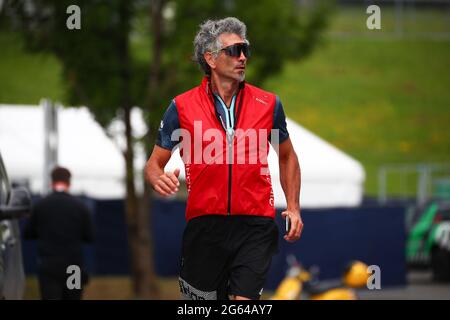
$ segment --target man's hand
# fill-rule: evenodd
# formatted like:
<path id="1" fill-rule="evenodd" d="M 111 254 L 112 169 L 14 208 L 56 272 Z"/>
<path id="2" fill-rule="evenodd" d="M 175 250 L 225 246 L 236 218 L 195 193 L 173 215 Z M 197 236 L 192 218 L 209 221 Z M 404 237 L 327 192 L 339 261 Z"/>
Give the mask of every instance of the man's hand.
<path id="1" fill-rule="evenodd" d="M 284 236 L 284 239 L 289 242 L 294 242 L 298 240 L 300 238 L 303 227 L 303 223 L 299 211 L 294 211 L 286 210 L 281 213 L 283 218 L 286 219 L 287 215 L 289 217 L 291 226 L 289 231 L 287 235 Z"/>
<path id="2" fill-rule="evenodd" d="M 167 196 L 172 195 L 179 191 L 179 187 L 180 183 L 179 182 L 178 177 L 180 173 L 180 169 L 177 168 L 173 173 L 171 172 L 166 172 L 159 176 L 158 178 L 152 186 L 154 190 L 163 196 Z"/>

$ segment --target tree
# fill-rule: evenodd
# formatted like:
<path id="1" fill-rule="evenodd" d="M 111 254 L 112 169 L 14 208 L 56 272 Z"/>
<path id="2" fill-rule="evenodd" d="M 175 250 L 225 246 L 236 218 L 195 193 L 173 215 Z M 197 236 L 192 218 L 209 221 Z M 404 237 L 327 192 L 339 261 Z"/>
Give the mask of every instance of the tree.
<path id="1" fill-rule="evenodd" d="M 37 0 L 33 1 L 19 1 L 11 11 L 16 15 L 11 18 L 19 21 L 29 50 L 53 52 L 63 66 L 63 77 L 68 86 L 67 101 L 75 105 L 87 105 L 99 123 L 105 128 L 117 114 L 121 114 L 125 129 L 126 148 L 123 153 L 126 166 L 126 214 L 133 288 L 136 298 L 157 298 L 158 294 L 153 267 L 149 234 L 145 217 L 139 209 L 139 200 L 136 191 L 133 162 L 134 152 L 130 115 L 132 106 L 139 104 L 143 101 L 147 67 L 133 60 L 129 42 L 136 1 L 126 0 L 96 1 L 83 0 L 75 2 L 81 10 L 81 30 L 69 30 L 66 25 L 69 15 L 66 10 L 74 1 L 56 1 Z"/>

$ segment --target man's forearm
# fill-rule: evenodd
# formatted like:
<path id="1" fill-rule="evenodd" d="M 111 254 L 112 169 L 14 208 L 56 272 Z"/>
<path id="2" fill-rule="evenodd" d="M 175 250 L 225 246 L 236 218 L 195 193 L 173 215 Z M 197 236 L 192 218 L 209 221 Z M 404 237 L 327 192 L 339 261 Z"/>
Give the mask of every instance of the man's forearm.
<path id="1" fill-rule="evenodd" d="M 280 174 L 280 179 L 283 190 L 284 191 L 287 203 L 287 210 L 299 212 L 300 210 L 300 206 L 299 202 L 301 183 L 301 172 L 297 156 L 296 156 L 295 152 L 291 152 L 285 159 L 281 159 L 279 164 Z"/>

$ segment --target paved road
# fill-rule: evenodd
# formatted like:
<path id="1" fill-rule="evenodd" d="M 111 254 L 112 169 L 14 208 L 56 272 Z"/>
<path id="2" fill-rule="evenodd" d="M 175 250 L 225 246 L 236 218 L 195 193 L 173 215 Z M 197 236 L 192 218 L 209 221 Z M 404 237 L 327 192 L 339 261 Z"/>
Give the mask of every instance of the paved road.
<path id="1" fill-rule="evenodd" d="M 408 286 L 391 288 L 376 290 L 363 290 L 357 291 L 361 300 L 378 300 L 382 299 L 387 300 L 450 300 L 450 283 L 439 283 L 433 282 L 431 272 L 425 271 L 415 271 L 408 273 Z"/>

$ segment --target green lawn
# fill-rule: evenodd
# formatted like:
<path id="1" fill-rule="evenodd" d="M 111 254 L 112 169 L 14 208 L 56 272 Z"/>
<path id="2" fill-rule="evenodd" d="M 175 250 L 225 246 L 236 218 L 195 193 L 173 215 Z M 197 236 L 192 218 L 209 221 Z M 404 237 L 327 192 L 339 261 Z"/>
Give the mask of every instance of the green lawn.
<path id="1" fill-rule="evenodd" d="M 363 8 L 341 11 L 336 15 L 330 28 L 330 32 L 355 32 L 359 35 L 346 37 L 328 35 L 321 46 L 306 61 L 288 63 L 281 74 L 267 81 L 264 87 L 277 93 L 282 99 L 287 115 L 363 163 L 367 173 L 366 192 L 373 195 L 377 190 L 376 174 L 379 166 L 388 163 L 450 162 L 450 40 L 433 40 L 424 38 L 382 36 L 391 34 L 394 29 L 393 12 L 382 9 L 382 31 L 368 32 L 365 28 L 365 20 L 367 16 Z M 0 31 L 0 103 L 18 103 L 37 104 L 42 96 L 64 102 L 64 86 L 61 80 L 61 69 L 54 57 L 40 54 L 26 54 L 22 51 L 19 37 Z M 427 11 L 413 15 L 405 15 L 405 31 L 449 32 L 449 24 L 443 12 Z M 413 193 L 415 184 L 411 181 L 409 190 Z"/>
<path id="2" fill-rule="evenodd" d="M 281 74 L 267 82 L 266 87 L 281 96 L 287 115 L 356 158 L 363 163 L 368 174 L 367 181 L 367 192 L 373 194 L 376 190 L 376 171 L 378 166 L 387 163 L 450 161 L 450 126 L 450 42 L 414 41 L 381 41 L 364 39 L 362 40 L 330 40 L 309 59 L 302 63 L 289 63 Z"/>
<path id="3" fill-rule="evenodd" d="M 330 30 L 355 32 L 351 37 L 327 37 L 321 46 L 305 61 L 288 63 L 281 74 L 267 81 L 265 88 L 277 93 L 282 99 L 287 115 L 360 161 L 367 171 L 366 193 L 373 195 L 377 193 L 377 171 L 380 165 L 388 163 L 450 162 L 450 40 L 437 41 L 415 36 L 413 32 L 404 38 L 390 37 L 391 27 L 372 33 L 365 30 L 365 16 L 354 10 L 348 10 L 335 16 Z M 411 16 L 405 16 L 405 30 L 417 32 L 420 22 L 424 27 L 422 31 L 450 32 L 449 23 L 444 24 L 443 13 L 427 11 L 422 14 L 417 14 L 413 25 Z M 393 26 L 392 12 L 384 12 L 381 25 Z M 416 179 L 409 177 L 407 189 L 410 193 L 415 191 Z M 392 192 L 399 192 L 401 184 L 395 183 L 388 188 Z"/>

